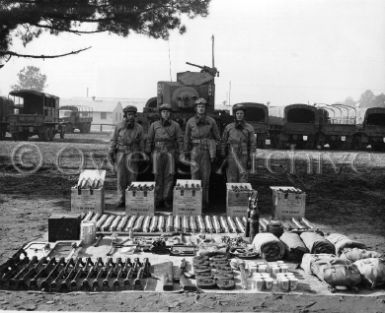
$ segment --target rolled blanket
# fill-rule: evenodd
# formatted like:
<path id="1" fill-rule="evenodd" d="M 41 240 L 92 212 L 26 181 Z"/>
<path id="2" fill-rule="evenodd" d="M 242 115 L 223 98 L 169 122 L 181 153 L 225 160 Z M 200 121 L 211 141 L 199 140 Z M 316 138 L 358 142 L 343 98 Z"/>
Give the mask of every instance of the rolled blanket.
<path id="1" fill-rule="evenodd" d="M 303 232 L 300 236 L 303 241 L 305 245 L 312 254 L 335 254 L 335 248 L 333 244 L 328 240 L 322 236 L 318 233 L 314 232 Z"/>
<path id="2" fill-rule="evenodd" d="M 371 286 L 373 288 L 380 286 L 385 285 L 385 260 L 381 258 L 370 258 L 366 259 L 361 259 L 353 263 L 357 266 L 360 273 L 364 278 L 364 281 L 368 282 Z"/>
<path id="3" fill-rule="evenodd" d="M 252 244 L 257 252 L 264 258 L 268 261 L 274 261 L 281 260 L 285 253 L 285 245 L 274 235 L 270 233 L 258 233 L 254 238 Z"/>
<path id="4" fill-rule="evenodd" d="M 382 255 L 381 254 L 375 251 L 357 248 L 345 248 L 341 251 L 340 258 L 347 259 L 353 262 L 363 259 L 372 258 L 378 258 Z"/>
<path id="5" fill-rule="evenodd" d="M 333 233 L 326 237 L 327 241 L 328 240 L 335 246 L 336 252 L 335 250 L 336 255 L 340 255 L 343 249 L 346 248 L 366 248 L 365 244 L 361 243 L 362 242 L 355 241 L 342 234 L 337 233 Z"/>
<path id="6" fill-rule="evenodd" d="M 304 254 L 308 252 L 308 250 L 298 234 L 293 232 L 285 232 L 281 235 L 280 240 L 285 244 L 286 248 L 286 254 L 288 259 L 290 260 L 297 261 L 301 261 Z"/>

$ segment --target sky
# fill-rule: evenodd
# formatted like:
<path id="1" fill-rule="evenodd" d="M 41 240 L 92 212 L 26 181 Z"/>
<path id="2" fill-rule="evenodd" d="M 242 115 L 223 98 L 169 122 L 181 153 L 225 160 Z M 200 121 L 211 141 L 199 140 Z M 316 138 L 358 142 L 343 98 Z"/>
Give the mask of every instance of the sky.
<path id="1" fill-rule="evenodd" d="M 17 73 L 25 66 L 31 65 L 38 66 L 47 77 L 47 92 L 63 97 L 76 97 L 88 95 L 98 97 L 150 98 L 156 95 L 157 81 L 176 80 L 176 73 L 196 69 L 184 63 L 187 62 L 211 66 L 211 36 L 215 35 L 215 65 L 221 74 L 216 79 L 216 102 L 219 106 L 225 102 L 232 104 L 244 101 L 251 101 L 281 106 L 293 103 L 331 103 L 342 101 L 350 95 L 356 101 L 365 90 L 371 89 L 376 95 L 385 92 L 385 1 L 379 0 L 212 0 L 207 18 L 183 19 L 188 29 L 184 36 L 174 31 L 168 41 L 153 39 L 143 35 L 132 34 L 125 38 L 107 34 L 81 35 L 65 34 L 58 36 L 43 35 L 25 47 L 16 42 L 12 50 L 27 54 L 58 54 L 90 46 L 91 49 L 79 54 L 56 59 L 41 60 L 13 58 L 0 70 L 0 94 L 5 95 L 10 91 L 10 86 L 17 82 Z"/>

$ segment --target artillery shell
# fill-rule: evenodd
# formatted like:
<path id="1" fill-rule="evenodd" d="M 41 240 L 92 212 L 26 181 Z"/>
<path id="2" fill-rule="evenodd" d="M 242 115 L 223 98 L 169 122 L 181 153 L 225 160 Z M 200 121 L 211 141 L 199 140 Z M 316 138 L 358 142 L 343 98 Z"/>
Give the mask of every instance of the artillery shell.
<path id="1" fill-rule="evenodd" d="M 230 233 L 230 232 L 226 219 L 226 217 L 222 216 L 220 216 L 220 223 L 222 227 L 223 228 L 225 233 Z"/>
<path id="2" fill-rule="evenodd" d="M 190 216 L 190 226 L 191 232 L 196 233 L 198 229 L 197 228 L 196 219 L 195 221 L 195 216 Z"/>
<path id="3" fill-rule="evenodd" d="M 151 222 L 149 230 L 151 232 L 155 232 L 157 230 L 158 220 L 158 216 L 152 216 Z"/>
<path id="4" fill-rule="evenodd" d="M 110 227 L 110 231 L 112 232 L 116 231 L 117 227 L 119 223 L 122 218 L 123 217 L 118 215 L 112 222 Z"/>
<path id="5" fill-rule="evenodd" d="M 167 218 L 166 227 L 166 231 L 169 232 L 174 231 L 173 220 L 173 216 L 171 215 L 170 214 Z"/>
<path id="6" fill-rule="evenodd" d="M 244 215 L 241 220 L 244 226 L 245 228 L 247 224 L 247 219 Z"/>
<path id="7" fill-rule="evenodd" d="M 213 225 L 212 224 L 211 217 L 208 215 L 205 216 L 205 221 L 206 229 L 208 232 L 213 233 L 214 231 Z"/>
<path id="8" fill-rule="evenodd" d="M 100 213 L 96 213 L 92 218 L 90 221 L 94 222 L 96 225 L 98 220 L 102 215 Z"/>
<path id="9" fill-rule="evenodd" d="M 148 233 L 149 231 L 150 220 L 151 218 L 150 216 L 146 216 L 144 219 L 143 226 L 142 225 L 142 230 L 144 233 Z"/>
<path id="10" fill-rule="evenodd" d="M 215 231 L 217 233 L 221 233 L 222 231 L 222 229 L 220 225 L 218 217 L 215 215 L 211 218 L 213 218 L 213 222 Z"/>
<path id="11" fill-rule="evenodd" d="M 94 212 L 91 211 L 87 212 L 87 213 L 83 219 L 84 222 L 90 221 L 93 215 L 93 213 Z"/>
<path id="12" fill-rule="evenodd" d="M 174 218 L 174 231 L 179 232 L 181 231 L 181 224 L 180 217 L 179 215 L 175 215 Z"/>
<path id="13" fill-rule="evenodd" d="M 235 219 L 235 221 L 240 233 L 244 233 L 245 231 L 245 229 L 243 225 L 240 217 L 238 216 L 236 216 Z"/>
<path id="14" fill-rule="evenodd" d="M 142 215 L 140 215 L 137 219 L 133 228 L 133 231 L 140 232 L 142 229 L 142 225 L 144 220 L 144 216 Z"/>
<path id="15" fill-rule="evenodd" d="M 182 231 L 186 233 L 190 231 L 188 220 L 188 216 L 183 216 L 182 219 Z"/>
<path id="16" fill-rule="evenodd" d="M 228 223 L 230 227 L 230 231 L 234 233 L 238 232 L 237 231 L 236 225 L 235 224 L 231 216 L 227 216 Z"/>
<path id="17" fill-rule="evenodd" d="M 119 232 L 123 231 L 124 228 L 127 222 L 129 217 L 126 215 L 124 216 L 123 216 L 118 225 L 116 229 Z"/>
<path id="18" fill-rule="evenodd" d="M 101 231 L 107 231 L 112 222 L 115 218 L 117 216 L 113 215 L 110 215 L 105 221 L 100 228 L 101 228 Z"/>
<path id="19" fill-rule="evenodd" d="M 158 224 L 157 228 L 159 232 L 164 232 L 165 230 L 165 219 L 163 215 L 160 215 L 158 219 Z"/>
<path id="20" fill-rule="evenodd" d="M 125 231 L 130 231 L 128 230 L 133 229 L 135 224 L 134 224 L 137 218 L 137 217 L 138 216 L 134 215 L 130 217 L 125 228 Z"/>
<path id="21" fill-rule="evenodd" d="M 107 214 L 103 214 L 99 219 L 96 224 L 96 226 L 97 230 L 101 230 L 101 226 L 104 224 L 108 217 L 108 215 Z"/>
<path id="22" fill-rule="evenodd" d="M 206 232 L 206 228 L 204 223 L 203 218 L 202 216 L 198 215 L 197 218 L 199 231 L 202 233 L 205 233 Z"/>

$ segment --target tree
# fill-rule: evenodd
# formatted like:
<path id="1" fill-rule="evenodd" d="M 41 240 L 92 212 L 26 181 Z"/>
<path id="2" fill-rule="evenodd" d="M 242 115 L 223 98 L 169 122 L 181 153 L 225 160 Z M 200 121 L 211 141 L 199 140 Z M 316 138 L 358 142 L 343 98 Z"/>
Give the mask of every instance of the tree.
<path id="1" fill-rule="evenodd" d="M 12 86 L 11 87 L 12 90 L 23 89 L 33 89 L 39 91 L 43 91 L 43 90 L 46 86 L 46 82 L 47 78 L 46 75 L 45 75 L 41 73 L 39 68 L 34 66 L 28 66 L 26 67 L 25 67 L 17 74 L 18 78 L 18 83 Z"/>
<path id="2" fill-rule="evenodd" d="M 383 93 L 380 94 L 376 96 L 375 97 L 372 102 L 372 106 L 377 107 L 385 107 L 385 94 Z"/>
<path id="3" fill-rule="evenodd" d="M 366 90 L 361 96 L 359 101 L 360 105 L 360 107 L 371 107 L 372 105 L 372 103 L 375 97 L 374 93 L 370 90 Z"/>
<path id="4" fill-rule="evenodd" d="M 354 107 L 356 103 L 352 97 L 347 97 L 343 103 L 346 105 Z"/>
<path id="5" fill-rule="evenodd" d="M 171 30 L 177 29 L 182 34 L 186 31 L 186 27 L 181 23 L 182 14 L 191 18 L 208 15 L 208 7 L 211 0 L 22 0 L 18 1 L 8 0 L 0 0 L 0 19 L 1 23 L 0 40 L 0 56 L 4 59 L 11 56 L 38 57 L 45 59 L 46 55 L 25 55 L 11 50 L 13 38 L 20 38 L 24 46 L 39 36 L 44 32 L 48 32 L 53 35 L 57 35 L 63 32 L 68 32 L 76 34 L 86 34 L 102 32 L 114 33 L 126 37 L 132 32 L 146 35 L 150 37 L 167 39 Z M 78 53 L 84 49 L 69 52 L 68 54 Z"/>

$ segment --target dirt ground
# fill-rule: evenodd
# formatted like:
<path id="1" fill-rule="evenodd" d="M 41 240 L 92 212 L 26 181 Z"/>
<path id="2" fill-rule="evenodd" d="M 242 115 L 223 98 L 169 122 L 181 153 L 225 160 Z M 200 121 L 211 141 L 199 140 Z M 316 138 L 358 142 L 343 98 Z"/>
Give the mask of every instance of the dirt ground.
<path id="1" fill-rule="evenodd" d="M 272 204 L 270 186 L 281 185 L 293 185 L 306 191 L 307 195 L 306 217 L 326 232 L 337 231 L 362 241 L 375 250 L 385 253 L 385 154 L 342 152 L 297 152 L 294 157 L 288 151 L 258 151 L 255 166 L 256 173 L 250 176 L 250 181 L 260 194 L 260 206 L 262 213 L 271 214 Z M 108 210 L 114 210 L 116 177 L 105 160 L 109 135 L 95 133 L 87 135 L 74 134 L 62 140 L 56 138 L 54 142 L 44 143 L 32 138 L 28 142 L 18 143 L 11 141 L 0 142 L 0 263 L 6 261 L 16 250 L 29 241 L 39 239 L 48 229 L 48 217 L 54 212 L 67 212 L 70 207 L 70 187 L 76 183 L 79 168 L 83 166 L 89 168 L 100 166 L 107 169 L 106 189 Z M 16 291 L 0 291 L 0 310 L 80 311 L 205 311 L 308 312 L 385 312 L 385 296 L 342 295 L 324 296 L 313 294 L 300 295 L 287 293 L 234 294 L 196 293 L 150 293 L 130 292 L 70 293 L 66 294 Z M 29 170 L 30 174 L 22 174 L 18 170 Z"/>

